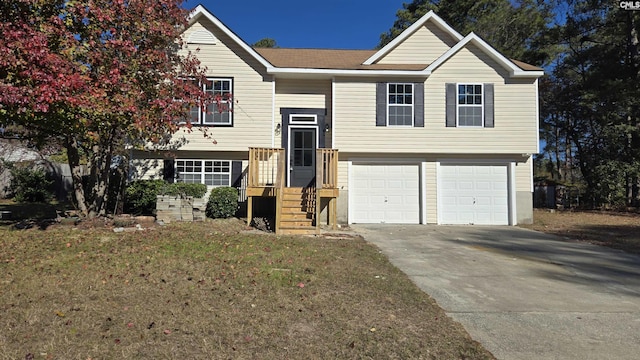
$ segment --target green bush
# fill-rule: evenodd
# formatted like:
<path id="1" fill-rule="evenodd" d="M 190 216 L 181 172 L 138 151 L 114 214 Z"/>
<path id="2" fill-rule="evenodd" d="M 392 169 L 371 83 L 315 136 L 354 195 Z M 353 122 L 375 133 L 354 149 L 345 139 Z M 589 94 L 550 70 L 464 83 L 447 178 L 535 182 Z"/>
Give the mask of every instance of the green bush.
<path id="1" fill-rule="evenodd" d="M 161 189 L 161 193 L 159 195 L 187 196 L 198 198 L 202 197 L 206 194 L 207 190 L 207 186 L 203 184 L 183 183 L 166 183 L 164 187 Z"/>
<path id="2" fill-rule="evenodd" d="M 208 200 L 205 213 L 207 217 L 214 218 L 229 218 L 235 215 L 238 209 L 238 193 L 237 189 L 230 187 L 219 187 L 212 190 Z"/>
<path id="3" fill-rule="evenodd" d="M 165 186 L 166 182 L 162 180 L 138 180 L 130 183 L 125 190 L 125 212 L 135 214 L 153 214 L 156 207 L 157 197 L 163 187 Z"/>
<path id="4" fill-rule="evenodd" d="M 188 196 L 198 198 L 203 197 L 206 193 L 207 189 L 206 185 L 202 184 L 174 183 L 168 183 L 163 180 L 138 180 L 130 183 L 125 190 L 126 199 L 125 206 L 125 212 L 133 214 L 153 214 L 156 208 L 157 198 L 158 195 L 168 195 L 186 197 Z"/>
<path id="5" fill-rule="evenodd" d="M 53 196 L 52 189 L 53 181 L 49 179 L 45 171 L 41 169 L 34 169 L 26 167 L 12 167 L 11 172 L 12 178 L 10 188 L 11 194 L 13 192 L 14 200 L 18 202 L 49 202 Z"/>

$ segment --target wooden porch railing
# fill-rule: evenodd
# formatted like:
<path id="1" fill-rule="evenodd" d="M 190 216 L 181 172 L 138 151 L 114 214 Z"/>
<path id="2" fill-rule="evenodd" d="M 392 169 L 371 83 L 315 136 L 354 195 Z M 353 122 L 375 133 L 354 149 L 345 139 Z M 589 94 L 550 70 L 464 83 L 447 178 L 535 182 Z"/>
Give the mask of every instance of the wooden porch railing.
<path id="1" fill-rule="evenodd" d="M 334 149 L 318 148 L 316 156 L 316 189 L 333 189 L 337 188 L 338 178 L 338 150 Z"/>
<path id="2" fill-rule="evenodd" d="M 263 148 L 251 147 L 249 150 L 249 165 L 248 174 L 249 176 L 248 187 L 276 187 L 274 188 L 284 187 L 285 162 L 284 149 L 280 148 Z"/>
<path id="3" fill-rule="evenodd" d="M 337 227 L 337 206 L 338 186 L 338 150 L 334 149 L 318 148 L 316 155 L 316 203 L 315 218 L 316 232 L 320 234 L 320 217 L 322 202 L 322 198 L 329 198 L 328 209 L 328 221 L 334 231 Z"/>

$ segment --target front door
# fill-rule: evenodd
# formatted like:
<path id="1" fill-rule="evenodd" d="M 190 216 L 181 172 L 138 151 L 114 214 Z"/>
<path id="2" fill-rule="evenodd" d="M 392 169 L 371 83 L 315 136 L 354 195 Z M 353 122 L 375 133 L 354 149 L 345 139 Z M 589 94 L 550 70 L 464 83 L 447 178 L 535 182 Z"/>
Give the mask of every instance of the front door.
<path id="1" fill-rule="evenodd" d="M 289 152 L 289 165 L 290 169 L 289 186 L 294 187 L 306 187 L 312 185 L 315 177 L 316 140 L 316 128 L 291 128 Z"/>

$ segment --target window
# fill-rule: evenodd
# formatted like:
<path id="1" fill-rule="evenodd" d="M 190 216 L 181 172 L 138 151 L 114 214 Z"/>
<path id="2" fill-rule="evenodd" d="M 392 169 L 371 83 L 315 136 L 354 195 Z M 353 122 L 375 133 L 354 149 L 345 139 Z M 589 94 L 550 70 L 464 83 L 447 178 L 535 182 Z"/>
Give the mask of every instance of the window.
<path id="1" fill-rule="evenodd" d="M 413 84 L 393 83 L 388 83 L 388 101 L 387 105 L 388 111 L 388 126 L 413 126 Z"/>
<path id="2" fill-rule="evenodd" d="M 458 84 L 457 89 L 457 96 L 458 126 L 483 127 L 483 86 L 479 84 Z"/>
<path id="3" fill-rule="evenodd" d="M 375 126 L 384 127 L 411 127 L 424 127 L 424 104 L 425 100 L 424 91 L 424 82 L 406 83 L 397 83 L 377 82 L 376 87 L 375 112 Z"/>
<path id="4" fill-rule="evenodd" d="M 176 168 L 178 182 L 191 183 L 201 183 L 210 186 L 231 186 L 231 161 L 213 160 L 176 160 L 175 164 Z"/>
<path id="5" fill-rule="evenodd" d="M 208 105 L 206 111 L 202 111 L 198 106 L 191 109 L 191 124 L 214 125 L 233 125 L 233 121 L 232 116 L 233 112 L 232 89 L 232 79 L 216 78 L 208 78 L 206 82 L 202 86 L 203 91 L 207 94 L 215 98 L 219 99 L 221 105 L 219 107 L 217 102 Z"/>

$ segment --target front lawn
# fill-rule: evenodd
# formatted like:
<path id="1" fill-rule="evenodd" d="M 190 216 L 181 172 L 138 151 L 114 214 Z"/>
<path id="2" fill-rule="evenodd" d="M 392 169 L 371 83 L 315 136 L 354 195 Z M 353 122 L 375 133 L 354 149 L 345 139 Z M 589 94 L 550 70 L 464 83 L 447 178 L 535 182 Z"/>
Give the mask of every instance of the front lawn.
<path id="1" fill-rule="evenodd" d="M 519 226 L 559 236 L 566 240 L 591 243 L 623 250 L 628 252 L 640 254 L 640 214 L 628 212 L 594 211 L 552 211 L 540 209 L 534 209 L 534 224 Z"/>
<path id="2" fill-rule="evenodd" d="M 462 326 L 448 318 L 429 296 L 420 291 L 406 276 L 390 264 L 377 248 L 356 237 L 278 237 L 273 235 L 243 232 L 244 227 L 238 219 L 169 225 L 144 231 L 115 233 L 109 229 L 81 229 L 64 226 L 19 231 L 0 227 L 0 346 L 2 359 L 104 359 L 117 358 L 182 359 L 492 359 L 491 354 L 470 338 Z"/>

